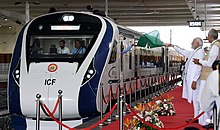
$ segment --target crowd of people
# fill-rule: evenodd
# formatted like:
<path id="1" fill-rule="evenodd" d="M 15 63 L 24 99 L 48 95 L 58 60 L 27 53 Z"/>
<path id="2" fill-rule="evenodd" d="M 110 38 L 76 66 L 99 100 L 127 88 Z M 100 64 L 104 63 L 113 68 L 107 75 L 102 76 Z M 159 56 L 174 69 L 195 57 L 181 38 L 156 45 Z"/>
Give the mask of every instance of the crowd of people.
<path id="1" fill-rule="evenodd" d="M 210 44 L 211 44 L 210 49 L 206 48 L 202 49 L 203 43 L 202 39 L 198 37 L 194 39 L 193 40 L 191 44 L 193 51 L 188 51 L 179 47 L 175 45 L 169 44 L 163 44 L 167 47 L 172 47 L 179 53 L 183 55 L 187 58 L 187 60 L 185 64 L 185 68 L 182 75 L 183 79 L 183 88 L 182 97 L 187 99 L 189 103 L 193 102 L 194 116 L 194 117 L 198 116 L 202 111 L 205 111 L 205 115 L 204 113 L 199 119 L 194 121 L 194 123 L 198 123 L 204 127 L 202 128 L 213 128 L 213 116 L 212 118 L 213 113 L 212 112 L 213 104 L 216 104 L 219 112 L 220 105 L 219 86 L 219 72 L 217 69 L 220 62 L 219 61 L 220 56 L 219 52 L 220 46 L 220 42 L 218 39 L 218 33 L 215 29 L 211 29 L 208 34 L 207 38 Z M 193 119 L 190 119 L 186 121 L 189 121 Z"/>

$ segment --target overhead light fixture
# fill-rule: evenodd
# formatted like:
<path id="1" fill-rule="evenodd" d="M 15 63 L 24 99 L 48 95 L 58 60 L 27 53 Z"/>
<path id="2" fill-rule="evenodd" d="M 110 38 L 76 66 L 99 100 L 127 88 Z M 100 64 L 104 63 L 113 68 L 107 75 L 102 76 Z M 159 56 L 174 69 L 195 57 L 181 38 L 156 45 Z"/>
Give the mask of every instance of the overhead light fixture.
<path id="1" fill-rule="evenodd" d="M 5 21 L 9 20 L 5 17 L 4 20 Z"/>
<path id="2" fill-rule="evenodd" d="M 191 10 L 194 14 L 195 12 L 195 7 L 191 7 Z"/>

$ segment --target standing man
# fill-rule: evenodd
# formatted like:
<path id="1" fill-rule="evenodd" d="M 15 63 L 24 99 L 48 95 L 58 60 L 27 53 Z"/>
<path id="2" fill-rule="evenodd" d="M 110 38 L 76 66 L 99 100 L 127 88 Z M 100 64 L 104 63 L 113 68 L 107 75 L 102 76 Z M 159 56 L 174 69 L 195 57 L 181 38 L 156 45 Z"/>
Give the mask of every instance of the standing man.
<path id="1" fill-rule="evenodd" d="M 200 100 L 201 96 L 207 96 L 205 95 L 201 95 L 203 89 L 205 85 L 206 80 L 209 74 L 213 71 L 211 67 L 215 60 L 217 60 L 219 57 L 219 53 L 220 43 L 217 39 L 218 37 L 218 33 L 215 29 L 211 29 L 208 34 L 208 40 L 211 44 L 211 46 L 210 50 L 206 56 L 205 56 L 204 60 L 198 59 L 195 58 L 193 62 L 196 64 L 200 65 L 202 66 L 202 70 L 200 78 L 200 89 L 198 97 L 198 100 Z M 200 117 L 199 121 L 199 125 L 200 124 L 207 128 L 207 126 L 212 126 L 208 124 L 206 124 L 206 120 L 211 118 L 211 113 L 205 113 L 204 115 Z"/>
<path id="2" fill-rule="evenodd" d="M 183 55 L 187 58 L 187 60 L 185 64 L 185 69 L 183 72 L 183 86 L 182 97 L 188 100 L 188 101 L 190 104 L 193 100 L 194 116 L 195 117 L 199 114 L 200 108 L 198 100 L 198 95 L 199 89 L 197 83 L 199 79 L 201 72 L 201 66 L 197 65 L 193 63 L 193 58 L 203 59 L 204 57 L 204 50 L 202 49 L 203 43 L 202 39 L 198 37 L 194 39 L 193 39 L 192 43 L 191 43 L 193 51 L 189 51 L 182 49 L 175 45 L 169 44 L 165 44 L 166 47 L 174 47 L 175 50 L 179 53 Z M 197 123 L 198 121 L 198 120 L 194 122 Z M 189 120 L 186 121 L 190 121 L 190 118 Z"/>
<path id="3" fill-rule="evenodd" d="M 203 109 L 206 112 L 213 112 L 213 108 L 215 103 L 217 107 L 217 115 L 219 115 L 220 109 L 220 99 L 219 78 L 220 71 L 219 66 L 220 68 L 220 61 L 218 60 L 214 62 L 212 66 L 213 71 L 211 72 L 207 78 L 205 86 L 202 92 L 202 95 L 207 95 L 205 96 L 201 96 L 200 101 L 202 111 Z M 213 122 L 213 123 L 217 123 L 219 124 L 219 116 L 217 116 L 217 122 Z M 211 124 L 210 123 L 209 128 L 215 126 Z M 220 128 L 218 124 L 218 130 L 220 130 Z"/>

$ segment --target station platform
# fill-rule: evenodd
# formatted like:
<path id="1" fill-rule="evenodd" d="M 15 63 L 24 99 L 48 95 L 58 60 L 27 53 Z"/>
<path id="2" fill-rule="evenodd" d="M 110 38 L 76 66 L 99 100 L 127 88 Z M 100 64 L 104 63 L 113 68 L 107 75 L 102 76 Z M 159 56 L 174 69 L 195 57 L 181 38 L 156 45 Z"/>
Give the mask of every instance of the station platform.
<path id="1" fill-rule="evenodd" d="M 188 103 L 186 99 L 184 99 L 181 97 L 182 93 L 182 87 L 176 87 L 176 88 L 166 93 L 165 95 L 172 96 L 174 97 L 173 102 L 176 112 L 177 113 L 173 116 L 159 116 L 159 119 L 163 122 L 164 126 L 163 130 L 164 129 L 169 130 L 183 130 L 188 127 L 192 128 L 193 127 L 196 129 L 203 130 L 202 126 L 197 123 L 186 123 L 186 120 L 193 118 L 193 108 L 192 104 Z M 95 127 L 94 130 L 119 130 L 119 121 L 118 119 L 110 123 L 104 122 L 108 125 Z M 81 129 L 86 128 L 97 123 L 100 119 L 99 117 L 97 118 L 79 126 L 75 127 L 77 129 Z M 123 121 L 125 121 L 127 117 L 128 118 L 133 118 L 134 115 L 131 113 L 129 114 L 128 114 L 123 117 Z"/>

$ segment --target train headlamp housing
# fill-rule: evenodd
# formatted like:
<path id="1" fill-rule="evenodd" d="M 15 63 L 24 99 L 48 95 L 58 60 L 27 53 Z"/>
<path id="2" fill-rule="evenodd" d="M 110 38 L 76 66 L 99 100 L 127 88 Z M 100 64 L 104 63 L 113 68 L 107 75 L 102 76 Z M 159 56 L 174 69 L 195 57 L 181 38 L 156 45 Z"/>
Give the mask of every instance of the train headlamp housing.
<path id="1" fill-rule="evenodd" d="M 89 75 L 90 74 L 94 74 L 94 70 L 93 69 L 89 69 L 91 70 L 88 70 Z"/>
<path id="2" fill-rule="evenodd" d="M 19 59 L 18 63 L 13 72 L 13 75 L 15 82 L 18 84 L 16 85 L 20 85 L 20 61 Z"/>
<path id="3" fill-rule="evenodd" d="M 62 20 L 65 22 L 71 21 L 75 21 L 73 20 L 75 19 L 73 15 L 69 14 L 66 14 L 62 16 Z"/>
<path id="4" fill-rule="evenodd" d="M 82 84 L 82 85 L 86 84 L 89 80 L 93 78 L 96 73 L 94 66 L 94 59 L 93 59 L 88 68 L 84 76 L 84 78 Z"/>

